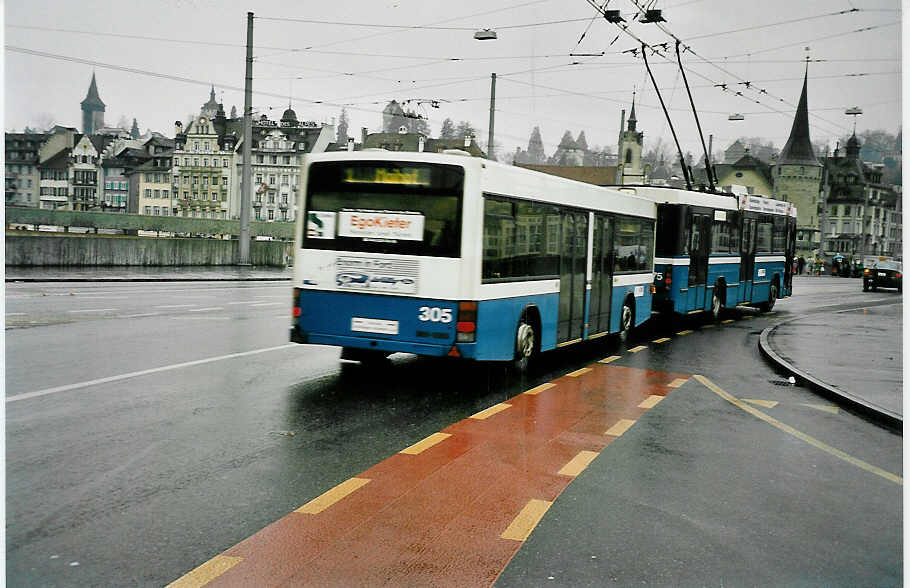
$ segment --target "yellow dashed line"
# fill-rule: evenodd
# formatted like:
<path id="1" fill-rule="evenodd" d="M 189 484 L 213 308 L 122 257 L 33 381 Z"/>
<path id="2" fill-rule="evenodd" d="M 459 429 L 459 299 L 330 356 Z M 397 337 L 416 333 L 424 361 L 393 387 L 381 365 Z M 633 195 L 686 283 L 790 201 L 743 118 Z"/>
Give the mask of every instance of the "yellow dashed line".
<path id="1" fill-rule="evenodd" d="M 492 406 L 469 417 L 469 418 L 479 420 L 483 420 L 498 413 L 511 407 L 511 404 L 501 403 L 496 405 Z"/>
<path id="2" fill-rule="evenodd" d="M 706 325 L 702 325 L 701 328 L 704 329 L 714 328 L 715 325 L 711 324 L 704 324 Z"/>
<path id="3" fill-rule="evenodd" d="M 661 343 L 672 340 L 669 338 L 665 337 L 663 338 L 662 338 L 652 341 L 654 343 Z"/>
<path id="4" fill-rule="evenodd" d="M 619 356 L 613 355 L 615 356 L 610 356 L 601 360 L 599 360 L 599 363 L 604 363 L 604 364 L 612 362 L 621 358 L 621 356 Z"/>
<path id="5" fill-rule="evenodd" d="M 556 384 L 550 383 L 546 383 L 526 391 L 524 394 L 532 395 L 536 395 L 544 391 L 556 386 Z"/>
<path id="6" fill-rule="evenodd" d="M 744 320 L 748 320 L 754 318 L 752 315 L 745 315 L 741 317 Z"/>
<path id="7" fill-rule="evenodd" d="M 417 455 L 429 448 L 443 441 L 451 436 L 451 434 L 439 433 L 434 433 L 421 441 L 410 446 L 400 451 L 399 453 L 411 455 Z"/>
<path id="8" fill-rule="evenodd" d="M 607 435 L 614 436 L 618 437 L 625 433 L 629 428 L 635 424 L 636 420 L 625 419 L 621 419 L 603 434 Z"/>
<path id="9" fill-rule="evenodd" d="M 656 395 L 651 395 L 640 403 L 637 407 L 648 409 L 652 408 L 662 400 L 664 396 Z"/>
<path id="10" fill-rule="evenodd" d="M 180 578 L 169 584 L 167 588 L 194 588 L 204 586 L 230 569 L 242 561 L 243 558 L 219 555 L 204 563 L 197 567 Z"/>
<path id="11" fill-rule="evenodd" d="M 839 408 L 835 406 L 826 405 L 808 404 L 803 404 L 804 406 L 812 408 L 818 410 L 830 413 L 831 414 L 839 414 Z"/>
<path id="12" fill-rule="evenodd" d="M 575 371 L 568 374 L 567 375 L 567 376 L 572 377 L 578 377 L 591 371 L 592 371 L 592 368 L 582 368 L 580 369 Z"/>
<path id="13" fill-rule="evenodd" d="M 574 477 L 578 475 L 598 456 L 598 452 L 588 451 L 581 451 L 562 468 L 558 472 L 559 475 L 570 476 Z"/>
<path id="14" fill-rule="evenodd" d="M 317 514 L 328 508 L 365 485 L 371 481 L 370 479 L 358 478 L 350 478 L 328 491 L 295 510 L 295 512 L 306 514 Z"/>
<path id="15" fill-rule="evenodd" d="M 505 531 L 501 534 L 501 538 L 509 540 L 525 541 L 552 504 L 552 502 L 536 499 L 532 499 L 527 503 Z"/>
<path id="16" fill-rule="evenodd" d="M 847 454 L 789 426 L 758 410 L 744 403 L 731 395 L 703 376 L 695 375 L 696 379 L 710 390 L 722 398 L 756 417 L 789 434 L 817 448 L 841 459 L 855 466 L 903 486 L 903 478 Z"/>
<path id="17" fill-rule="evenodd" d="M 645 346 L 637 346 L 633 348 L 628 350 L 631 353 L 636 353 L 643 350 L 647 349 L 647 347 Z"/>
<path id="18" fill-rule="evenodd" d="M 732 323 L 735 321 L 732 319 L 727 319 L 722 321 L 721 320 L 722 324 L 727 324 Z"/>
<path id="19" fill-rule="evenodd" d="M 780 402 L 774 401 L 763 400 L 755 399 L 750 399 L 742 398 L 741 400 L 748 403 L 760 406 L 767 408 L 774 408 Z"/>
<path id="20" fill-rule="evenodd" d="M 679 336 L 683 336 L 689 334 L 690 334 L 694 331 L 690 330 L 685 330 L 675 333 Z"/>
<path id="21" fill-rule="evenodd" d="M 672 381 L 672 382 L 668 384 L 668 387 L 674 388 L 678 388 L 684 384 L 688 381 L 688 378 L 677 378 Z"/>

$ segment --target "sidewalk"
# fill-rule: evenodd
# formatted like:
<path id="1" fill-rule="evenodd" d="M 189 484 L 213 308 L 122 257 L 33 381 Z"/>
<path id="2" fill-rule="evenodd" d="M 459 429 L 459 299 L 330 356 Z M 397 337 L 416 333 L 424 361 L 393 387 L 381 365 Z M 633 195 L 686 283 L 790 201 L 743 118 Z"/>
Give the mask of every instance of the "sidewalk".
<path id="1" fill-rule="evenodd" d="M 29 267 L 7 266 L 5 270 L 5 282 L 144 282 L 167 281 L 289 281 L 293 275 L 293 268 L 242 266 L 191 266 L 169 267 L 147 266 L 67 267 Z"/>
<path id="2" fill-rule="evenodd" d="M 828 314 L 815 314 L 804 316 L 770 327 L 762 332 L 760 343 L 761 351 L 774 363 L 820 393 L 841 401 L 887 425 L 898 428 L 902 427 L 902 303 L 882 306 L 873 306 Z"/>

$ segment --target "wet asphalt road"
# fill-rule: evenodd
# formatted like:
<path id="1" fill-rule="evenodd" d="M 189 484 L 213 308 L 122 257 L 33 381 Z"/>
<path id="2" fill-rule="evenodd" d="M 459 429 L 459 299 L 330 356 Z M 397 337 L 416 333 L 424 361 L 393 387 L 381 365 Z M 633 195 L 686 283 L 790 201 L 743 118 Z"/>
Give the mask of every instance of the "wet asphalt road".
<path id="1" fill-rule="evenodd" d="M 631 356 L 612 340 L 546 355 L 534 376 L 518 380 L 502 368 L 396 355 L 387 369 L 369 373 L 356 364 L 339 364 L 337 348 L 286 345 L 290 292 L 286 283 L 6 284 L 7 581 L 9 585 L 164 585 L 333 486 L 453 422 L 609 354 L 623 354 L 622 365 L 701 374 L 736 397 L 778 401 L 773 417 L 854 457 L 902 476 L 901 437 L 843 411 L 833 414 L 804 404 L 827 404 L 803 389 L 776 385 L 780 378 L 761 358 L 756 346 L 760 329 L 793 313 L 897 302 L 900 296 L 862 294 L 855 280 L 801 280 L 798 296 L 778 304 L 777 313 L 704 328 L 698 319 L 641 330 L 634 345 L 668 335 L 673 340 Z M 801 443 L 758 421 L 690 381 L 616 442 L 565 492 L 500 579 L 500 584 L 594 585 L 609 577 L 617 584 L 731 583 L 787 584 L 877 578 L 886 586 L 901 577 L 901 486 L 870 481 L 868 472 L 826 459 L 806 462 Z M 575 562 L 589 542 L 613 548 L 610 570 Z M 594 507 L 572 509 L 597 493 L 635 497 L 635 503 L 604 499 Z M 699 524 L 666 526 L 680 517 L 697 497 Z M 732 572 L 731 556 L 754 558 L 743 574 Z M 558 566 L 559 574 L 535 567 L 533 553 L 550 555 L 535 560 Z M 657 551 L 678 556 L 631 559 L 631 554 Z M 829 577 L 818 570 L 847 568 L 855 575 Z M 705 538 L 705 531 L 719 524 L 728 532 Z M 664 516 L 640 510 L 649 500 Z M 145 370 L 156 370 L 122 380 L 115 377 Z M 786 509 L 792 503 L 818 505 L 812 508 Z M 635 530 L 617 537 L 610 529 Z M 213 361 L 173 367 L 211 357 Z"/>

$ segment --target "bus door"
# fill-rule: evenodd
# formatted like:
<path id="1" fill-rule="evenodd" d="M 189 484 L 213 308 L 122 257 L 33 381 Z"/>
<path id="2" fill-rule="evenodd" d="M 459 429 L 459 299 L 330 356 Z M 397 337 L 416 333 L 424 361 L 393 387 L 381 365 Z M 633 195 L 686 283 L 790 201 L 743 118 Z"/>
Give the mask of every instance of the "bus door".
<path id="1" fill-rule="evenodd" d="M 560 259 L 560 284 L 557 344 L 581 339 L 583 335 L 587 241 L 587 217 L 585 213 L 565 211 L 562 216 L 562 243 Z"/>
<path id="2" fill-rule="evenodd" d="M 743 218 L 742 226 L 740 252 L 741 259 L 740 266 L 740 288 L 741 294 L 740 299 L 743 303 L 752 301 L 752 292 L 754 271 L 756 227 L 757 223 L 756 219 Z"/>
<path id="3" fill-rule="evenodd" d="M 613 254 L 612 248 L 613 236 L 613 218 L 597 214 L 594 218 L 591 290 L 589 314 L 589 335 L 596 335 L 609 332 L 610 305 L 612 286 Z"/>
<path id="4" fill-rule="evenodd" d="M 690 218 L 689 252 L 690 258 L 688 280 L 688 303 L 687 307 L 689 310 L 704 309 L 706 300 L 706 288 L 708 265 L 708 259 L 710 248 L 710 237 L 711 217 L 706 214 L 699 214 L 693 213 Z"/>
<path id="5" fill-rule="evenodd" d="M 787 229 L 786 236 L 785 267 L 785 276 L 784 285 L 788 295 L 792 293 L 793 261 L 795 257 L 796 241 L 796 228 L 795 223 L 789 215 L 786 219 L 786 225 Z"/>

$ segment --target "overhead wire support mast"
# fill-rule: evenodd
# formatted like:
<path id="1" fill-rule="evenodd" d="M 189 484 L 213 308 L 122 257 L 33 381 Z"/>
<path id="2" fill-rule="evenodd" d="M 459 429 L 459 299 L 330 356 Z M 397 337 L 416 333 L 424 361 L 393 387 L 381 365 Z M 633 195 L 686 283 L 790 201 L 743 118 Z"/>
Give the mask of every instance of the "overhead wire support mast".
<path id="1" fill-rule="evenodd" d="M 645 65 L 653 86 L 660 102 L 677 148 L 681 165 L 688 190 L 692 190 L 691 170 L 689 170 L 680 146 L 675 130 L 668 112 L 658 86 L 648 63 L 646 52 L 647 46 L 643 41 L 641 50 Z"/>
<path id="2" fill-rule="evenodd" d="M 689 85 L 687 79 L 681 60 L 680 47 L 681 42 L 677 39 L 675 45 L 676 53 L 680 71 L 684 81 L 701 142 L 705 156 L 706 173 L 710 191 L 714 193 L 717 180 L 711 161 L 711 157 L 706 146 L 700 122 Z"/>

